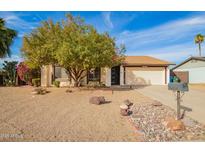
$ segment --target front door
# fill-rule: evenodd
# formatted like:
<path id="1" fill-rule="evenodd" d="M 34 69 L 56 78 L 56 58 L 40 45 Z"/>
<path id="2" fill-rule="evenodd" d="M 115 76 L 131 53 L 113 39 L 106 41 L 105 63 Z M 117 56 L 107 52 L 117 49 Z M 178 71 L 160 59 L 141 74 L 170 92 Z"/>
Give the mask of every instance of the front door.
<path id="1" fill-rule="evenodd" d="M 120 66 L 114 66 L 116 67 L 112 67 L 111 70 L 111 85 L 119 85 L 120 83 Z"/>

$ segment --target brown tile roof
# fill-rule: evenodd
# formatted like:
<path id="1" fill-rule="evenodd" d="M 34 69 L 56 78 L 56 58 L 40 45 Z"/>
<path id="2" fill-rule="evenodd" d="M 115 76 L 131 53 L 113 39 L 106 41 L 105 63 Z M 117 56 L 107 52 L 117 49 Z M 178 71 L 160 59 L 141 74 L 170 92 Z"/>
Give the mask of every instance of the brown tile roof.
<path id="1" fill-rule="evenodd" d="M 172 63 L 162 60 L 152 57 L 148 56 L 126 56 L 124 61 L 123 64 L 125 66 L 167 66 L 172 64 Z"/>

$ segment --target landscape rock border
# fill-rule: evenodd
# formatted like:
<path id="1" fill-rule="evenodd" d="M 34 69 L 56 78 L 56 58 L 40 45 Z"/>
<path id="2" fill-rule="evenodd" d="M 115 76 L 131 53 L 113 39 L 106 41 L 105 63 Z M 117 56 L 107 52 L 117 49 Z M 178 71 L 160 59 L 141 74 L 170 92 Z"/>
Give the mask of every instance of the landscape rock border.
<path id="1" fill-rule="evenodd" d="M 196 121 L 186 116 L 182 120 L 181 122 L 176 122 L 178 121 L 174 120 L 176 116 L 176 112 L 172 109 L 169 107 L 162 104 L 158 105 L 154 105 L 152 104 L 157 102 L 153 101 L 150 101 L 152 102 L 144 103 L 140 103 L 136 104 L 131 108 L 132 114 L 130 117 L 130 119 L 135 127 L 137 132 L 141 136 L 143 136 L 143 141 L 200 141 L 205 139 L 205 126 Z M 167 126 L 170 121 L 166 121 L 171 118 L 172 120 L 172 128 L 171 130 L 169 126 Z M 181 128 L 179 130 L 179 127 L 183 127 Z"/>

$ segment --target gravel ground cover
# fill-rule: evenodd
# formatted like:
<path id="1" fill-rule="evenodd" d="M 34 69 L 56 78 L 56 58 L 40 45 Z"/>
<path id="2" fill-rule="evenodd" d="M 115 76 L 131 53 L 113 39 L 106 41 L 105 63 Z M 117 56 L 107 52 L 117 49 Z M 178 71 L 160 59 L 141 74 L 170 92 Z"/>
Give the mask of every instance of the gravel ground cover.
<path id="1" fill-rule="evenodd" d="M 172 109 L 171 108 L 161 104 L 162 105 L 152 105 L 156 103 L 158 104 L 160 102 L 153 101 L 141 104 L 133 104 L 135 105 L 131 109 L 133 113 L 130 117 L 138 133 L 141 134 L 141 140 L 144 141 L 204 141 L 205 139 L 205 126 L 192 119 L 186 116 L 182 119 L 182 123 L 183 122 L 185 126 L 185 130 L 175 131 L 173 131 L 167 128 L 165 123 L 167 118 L 175 118 L 176 116 L 176 112 Z"/>

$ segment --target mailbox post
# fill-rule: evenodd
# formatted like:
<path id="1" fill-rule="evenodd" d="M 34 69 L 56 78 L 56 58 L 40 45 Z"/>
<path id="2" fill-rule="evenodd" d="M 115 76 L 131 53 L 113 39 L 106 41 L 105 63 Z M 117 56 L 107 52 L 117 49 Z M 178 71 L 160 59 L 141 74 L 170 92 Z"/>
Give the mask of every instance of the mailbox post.
<path id="1" fill-rule="evenodd" d="M 181 105 L 180 105 L 182 94 L 181 96 L 181 92 L 183 93 L 187 91 L 188 91 L 188 84 L 186 83 L 169 83 L 168 86 L 168 90 L 172 90 L 172 91 L 176 92 L 177 98 L 176 97 L 177 103 L 177 120 L 180 120 L 181 119 L 181 115 L 180 111 Z"/>
<path id="2" fill-rule="evenodd" d="M 177 91 L 177 120 L 181 119 L 180 106 L 181 97 L 180 96 L 180 91 Z"/>

